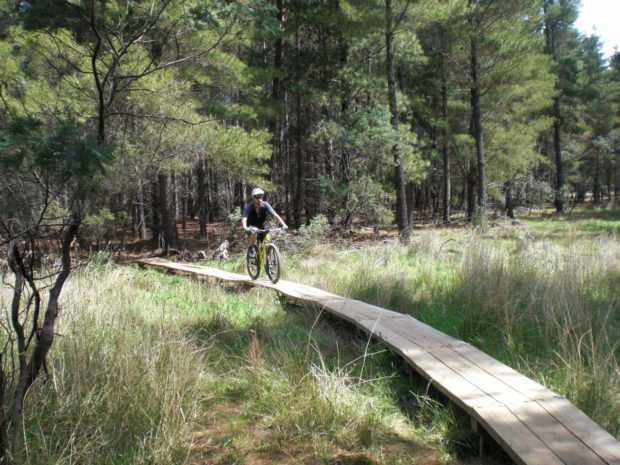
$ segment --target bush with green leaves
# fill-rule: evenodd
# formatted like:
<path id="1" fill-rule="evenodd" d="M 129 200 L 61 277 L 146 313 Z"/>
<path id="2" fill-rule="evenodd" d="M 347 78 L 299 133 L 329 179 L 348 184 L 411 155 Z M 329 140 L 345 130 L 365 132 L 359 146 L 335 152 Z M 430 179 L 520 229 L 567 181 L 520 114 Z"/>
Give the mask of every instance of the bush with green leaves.
<path id="1" fill-rule="evenodd" d="M 300 236 L 306 239 L 311 238 L 318 238 L 322 237 L 329 231 L 331 227 L 327 218 L 325 215 L 319 214 L 314 217 L 310 220 L 309 224 L 303 225 L 299 228 L 298 232 Z"/>
<path id="2" fill-rule="evenodd" d="M 91 213 L 84 218 L 80 232 L 78 237 L 80 244 L 83 248 L 89 248 L 94 244 L 96 249 L 101 241 L 110 241 L 114 236 L 114 232 L 117 225 L 115 218 L 111 211 L 106 207 Z"/>

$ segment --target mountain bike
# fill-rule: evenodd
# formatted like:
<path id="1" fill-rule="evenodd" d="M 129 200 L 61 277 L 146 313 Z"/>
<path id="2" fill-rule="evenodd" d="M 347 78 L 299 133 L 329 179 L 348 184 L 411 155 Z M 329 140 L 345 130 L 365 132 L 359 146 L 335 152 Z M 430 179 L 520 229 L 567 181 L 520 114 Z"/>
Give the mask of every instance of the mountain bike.
<path id="1" fill-rule="evenodd" d="M 247 259 L 247 271 L 252 280 L 256 280 L 259 277 L 261 269 L 263 266 L 267 275 L 271 282 L 275 284 L 279 281 L 281 273 L 282 261 L 279 250 L 275 243 L 271 240 L 269 233 L 282 231 L 282 228 L 264 229 L 253 228 L 253 232 L 258 232 L 257 243 L 248 247 Z"/>

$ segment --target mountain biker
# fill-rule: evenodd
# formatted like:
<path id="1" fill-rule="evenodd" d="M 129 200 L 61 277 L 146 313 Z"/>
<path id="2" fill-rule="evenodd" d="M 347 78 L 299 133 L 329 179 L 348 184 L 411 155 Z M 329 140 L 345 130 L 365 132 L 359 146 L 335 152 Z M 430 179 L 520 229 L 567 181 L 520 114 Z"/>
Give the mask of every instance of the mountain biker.
<path id="1" fill-rule="evenodd" d="M 246 205 L 243 212 L 242 219 L 242 226 L 246 234 L 248 234 L 248 241 L 249 255 L 251 252 L 250 247 L 255 244 L 258 236 L 256 229 L 268 229 L 268 214 L 274 217 L 282 227 L 284 231 L 288 230 L 288 227 L 283 220 L 274 210 L 268 202 L 264 201 L 264 197 L 265 193 L 263 189 L 259 188 L 252 189 L 252 201 Z M 265 233 L 260 233 L 260 239 L 262 240 Z"/>

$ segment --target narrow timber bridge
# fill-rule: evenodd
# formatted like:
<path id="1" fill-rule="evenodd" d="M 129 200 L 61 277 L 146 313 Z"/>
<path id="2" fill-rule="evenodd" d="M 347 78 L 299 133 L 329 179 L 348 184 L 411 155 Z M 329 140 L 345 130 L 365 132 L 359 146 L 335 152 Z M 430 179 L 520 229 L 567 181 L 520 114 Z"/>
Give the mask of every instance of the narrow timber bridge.
<path id="1" fill-rule="evenodd" d="M 409 316 L 355 300 L 344 298 L 310 286 L 284 281 L 280 281 L 275 285 L 266 280 L 252 281 L 249 277 L 212 268 L 173 262 L 160 259 L 143 259 L 137 263 L 173 271 L 210 277 L 225 281 L 241 282 L 274 289 L 280 293 L 295 299 L 315 304 L 336 316 L 346 320 L 385 343 L 453 402 L 469 414 L 475 431 L 485 431 L 502 447 L 515 463 L 523 465 L 620 465 L 620 443 L 567 400 L 468 344 L 445 334 Z"/>

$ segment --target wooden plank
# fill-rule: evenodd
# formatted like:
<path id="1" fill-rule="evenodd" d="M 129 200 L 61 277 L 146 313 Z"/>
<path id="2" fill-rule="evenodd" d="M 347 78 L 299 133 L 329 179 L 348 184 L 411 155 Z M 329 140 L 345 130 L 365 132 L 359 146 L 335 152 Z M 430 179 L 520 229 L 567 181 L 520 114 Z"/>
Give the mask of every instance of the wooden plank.
<path id="1" fill-rule="evenodd" d="M 404 337 L 434 351 L 438 354 L 444 354 L 447 359 L 461 360 L 465 359 L 472 365 L 471 369 L 476 373 L 476 368 L 487 375 L 492 376 L 496 380 L 509 387 L 511 391 L 515 391 L 524 396 L 526 400 L 551 399 L 557 397 L 556 394 L 504 364 L 494 359 L 471 345 L 445 335 L 433 329 L 429 333 L 427 329 L 415 323 L 398 321 L 399 325 L 392 329 Z M 438 349 L 449 348 L 449 353 Z M 489 383 L 496 384 L 495 380 L 489 379 Z M 392 321 L 385 324 L 393 325 Z"/>
<path id="2" fill-rule="evenodd" d="M 439 360 L 493 398 L 502 404 L 507 405 L 529 401 L 530 399 L 517 390 L 511 385 L 503 381 L 474 363 L 457 351 L 450 345 L 443 345 L 436 343 L 436 337 L 428 337 L 428 333 L 421 331 L 414 332 L 410 330 L 410 325 L 398 321 L 399 325 L 394 325 L 394 321 L 388 321 L 382 323 L 392 331 L 398 334 L 402 337 L 424 347 L 431 352 Z"/>
<path id="3" fill-rule="evenodd" d="M 475 417 L 496 442 L 500 445 L 517 464 L 524 465 L 565 465 L 563 461 L 523 423 L 506 406 L 491 406 L 478 409 L 475 413 Z"/>
<path id="4" fill-rule="evenodd" d="M 509 408 L 519 420 L 523 423 L 563 461 L 567 465 L 606 465 L 605 461 L 582 442 L 575 437 L 569 430 L 537 402 L 525 402 L 520 404 L 510 406 Z"/>
<path id="5" fill-rule="evenodd" d="M 425 324 L 417 320 L 410 316 L 405 316 L 397 320 L 386 320 L 382 321 L 383 327 L 392 331 L 407 339 L 411 340 L 429 350 L 438 347 L 448 347 L 462 342 Z"/>
<path id="6" fill-rule="evenodd" d="M 452 349 L 475 364 L 520 392 L 531 400 L 535 400 L 556 399 L 558 395 L 531 379 L 508 366 L 502 363 L 480 350 L 464 342 L 451 346 Z"/>
<path id="7" fill-rule="evenodd" d="M 484 391 L 468 376 L 463 376 L 462 370 L 456 370 L 436 355 L 436 351 L 431 352 L 411 341 L 385 328 L 379 324 L 375 332 L 417 370 L 426 376 L 439 389 L 458 405 L 473 416 L 478 421 L 485 426 L 489 433 L 507 452 L 517 463 L 528 464 L 560 465 L 564 463 L 532 430 L 504 405 Z M 437 348 L 436 349 L 448 350 L 448 348 Z M 592 461 L 592 465 L 600 463 Z M 513 405 L 515 400 L 511 398 Z M 505 436 L 499 433 L 504 432 Z M 591 462 L 581 462 L 585 464 Z"/>
<path id="8" fill-rule="evenodd" d="M 418 370 L 424 374 L 456 403 L 472 414 L 507 451 L 511 457 L 519 463 L 530 464 L 563 464 L 576 463 L 597 465 L 604 463 L 586 447 L 575 441 L 571 441 L 570 433 L 550 415 L 546 411 L 514 391 L 507 394 L 496 391 L 491 395 L 484 390 L 489 388 L 486 382 L 481 382 L 476 377 L 484 373 L 481 369 L 462 358 L 460 363 L 438 356 L 438 352 L 449 356 L 450 347 L 434 347 L 432 353 L 408 339 L 387 329 L 378 327 L 376 332 Z M 550 445 L 561 449 L 565 457 L 559 457 Z M 501 400 L 509 402 L 516 413 L 502 404 Z M 569 439 L 568 445 L 558 441 L 558 437 Z M 522 406 L 532 404 L 527 408 Z M 480 384 L 485 385 L 482 390 Z"/>
<path id="9" fill-rule="evenodd" d="M 501 377 L 494 375 L 493 370 L 500 368 L 505 372 L 508 367 L 496 361 L 487 371 L 464 356 L 459 351 L 460 346 L 436 346 L 429 349 L 436 358 L 499 403 L 514 409 L 516 416 L 567 463 L 590 463 L 595 464 L 614 463 L 610 460 L 617 460 L 616 454 L 608 453 L 609 461 L 605 462 L 594 450 L 608 450 L 615 441 L 617 447 L 619 443 L 609 435 L 612 441 L 606 441 L 599 435 L 589 435 L 590 442 L 579 440 L 579 434 L 601 428 L 590 420 L 585 429 L 574 422 L 571 430 L 548 411 L 532 401 L 517 389 L 521 385 L 528 385 L 526 377 L 515 372 L 508 378 L 503 373 Z M 560 412 L 569 417 L 577 412 L 587 419 L 585 415 L 569 403 L 543 387 L 535 384 L 535 397 L 545 399 L 550 406 L 562 405 Z M 409 341 L 418 343 L 419 334 L 406 335 L 408 327 L 400 326 L 392 330 Z M 471 346 L 464 353 L 475 359 L 474 352 L 482 353 Z M 393 325 L 395 321 L 391 320 L 383 324 Z M 439 384 L 446 381 L 438 379 Z"/>
<path id="10" fill-rule="evenodd" d="M 395 318 L 403 318 L 402 314 L 370 305 L 361 306 L 356 304 L 356 302 L 341 298 L 337 299 L 321 300 L 321 304 L 332 312 L 337 314 L 353 322 L 360 322 L 364 320 L 390 319 Z"/>
<path id="11" fill-rule="evenodd" d="M 543 408 L 559 422 L 563 424 L 571 433 L 599 456 L 607 463 L 611 465 L 620 465 L 620 442 L 615 439 L 612 435 L 608 433 L 584 413 L 567 400 L 558 396 L 557 398 L 540 401 L 537 403 Z"/>
<path id="12" fill-rule="evenodd" d="M 250 278 L 245 276 L 224 271 L 205 267 L 200 267 L 196 265 L 176 263 L 157 258 L 145 259 L 139 260 L 136 262 L 143 264 L 190 273 L 213 277 L 224 280 L 238 282 L 245 282 L 250 281 Z"/>
<path id="13" fill-rule="evenodd" d="M 326 292 L 324 291 L 306 286 L 298 286 L 294 283 L 285 280 L 281 280 L 275 285 L 270 285 L 275 289 L 290 296 L 297 295 L 302 299 L 311 301 L 317 303 L 318 305 L 322 305 L 323 300 L 333 299 L 334 301 L 343 300 L 343 298 Z"/>
<path id="14" fill-rule="evenodd" d="M 478 408 L 485 406 L 501 406 L 498 402 L 465 377 L 444 363 L 428 350 L 390 330 L 380 326 L 376 328 L 375 334 L 401 356 L 420 373 L 429 380 L 450 399 L 470 414 Z"/>
<path id="15" fill-rule="evenodd" d="M 511 386 L 503 382 L 487 372 L 472 363 L 467 359 L 459 355 L 450 348 L 436 347 L 431 351 L 437 358 L 462 376 L 498 402 L 504 405 L 510 405 L 523 403 L 528 401 L 529 399 Z"/>

